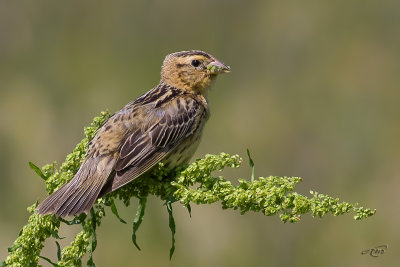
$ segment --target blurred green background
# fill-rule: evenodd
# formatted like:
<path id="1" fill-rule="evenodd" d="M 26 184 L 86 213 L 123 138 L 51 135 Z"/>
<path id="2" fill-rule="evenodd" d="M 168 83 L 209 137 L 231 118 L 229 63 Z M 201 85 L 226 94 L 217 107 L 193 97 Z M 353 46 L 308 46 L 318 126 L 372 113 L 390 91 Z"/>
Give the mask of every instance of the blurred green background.
<path id="1" fill-rule="evenodd" d="M 398 264 L 400 243 L 399 221 L 400 151 L 399 147 L 400 125 L 400 1 L 394 1 L 226 1 L 157 1 L 0 1 L 0 173 L 0 259 L 7 257 L 7 250 L 28 218 L 26 207 L 46 196 L 43 182 L 28 166 L 28 160 L 40 166 L 53 161 L 62 162 L 66 156 L 83 137 L 83 128 L 102 110 L 116 111 L 158 83 L 161 64 L 165 55 L 175 51 L 197 49 L 209 52 L 232 68 L 232 73 L 220 77 L 209 95 L 212 112 L 196 157 L 209 153 L 227 152 L 244 156 L 248 147 L 256 163 L 256 176 L 280 175 L 304 177 L 304 181 L 297 188 L 298 193 L 307 194 L 310 189 L 376 209 L 376 216 L 357 223 L 350 215 L 313 219 L 307 214 L 295 225 L 281 223 L 278 217 L 267 217 L 251 213 L 242 216 L 236 211 L 222 211 L 219 204 L 192 207 L 192 219 L 180 204 L 174 205 L 177 228 L 177 244 L 173 260 L 169 262 L 170 234 L 166 209 L 158 199 L 150 198 L 144 222 L 138 233 L 138 240 L 143 250 L 138 252 L 131 242 L 131 224 L 123 225 L 113 216 L 107 216 L 98 232 L 98 247 L 95 253 L 95 262 L 100 266 L 392 266 Z M 359 254 L 362 250 L 383 244 L 390 244 L 387 253 L 377 258 Z M 233 181 L 240 177 L 249 178 L 250 171 L 247 159 L 241 169 L 223 172 Z M 128 221 L 133 221 L 137 200 L 129 209 L 119 205 L 121 216 Z M 42 254 L 55 260 L 56 254 L 54 241 L 48 240 Z M 67 244 L 78 230 L 63 227 L 61 234 L 68 237 L 61 244 Z"/>

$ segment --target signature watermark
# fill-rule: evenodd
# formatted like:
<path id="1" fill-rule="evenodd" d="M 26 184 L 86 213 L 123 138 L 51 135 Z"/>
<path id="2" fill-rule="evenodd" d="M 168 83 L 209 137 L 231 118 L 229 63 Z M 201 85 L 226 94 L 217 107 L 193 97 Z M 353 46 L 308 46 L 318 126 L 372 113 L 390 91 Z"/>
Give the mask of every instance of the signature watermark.
<path id="1" fill-rule="evenodd" d="M 365 255 L 369 254 L 372 257 L 378 257 L 383 254 L 384 254 L 387 249 L 388 249 L 388 245 L 386 244 L 384 245 L 377 246 L 373 248 L 367 249 L 361 252 L 361 255 Z"/>

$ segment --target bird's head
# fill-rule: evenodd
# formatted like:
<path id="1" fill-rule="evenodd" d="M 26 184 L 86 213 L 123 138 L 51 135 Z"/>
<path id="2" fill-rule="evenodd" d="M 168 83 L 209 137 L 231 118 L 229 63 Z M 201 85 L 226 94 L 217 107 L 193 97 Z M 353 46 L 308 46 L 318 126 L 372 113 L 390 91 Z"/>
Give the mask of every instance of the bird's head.
<path id="1" fill-rule="evenodd" d="M 211 55 L 205 52 L 191 50 L 193 51 L 186 51 L 178 52 L 167 55 L 162 66 L 161 75 L 161 81 L 172 86 L 194 93 L 206 94 L 207 89 L 218 74 L 230 72 L 230 67 L 224 64 Z"/>

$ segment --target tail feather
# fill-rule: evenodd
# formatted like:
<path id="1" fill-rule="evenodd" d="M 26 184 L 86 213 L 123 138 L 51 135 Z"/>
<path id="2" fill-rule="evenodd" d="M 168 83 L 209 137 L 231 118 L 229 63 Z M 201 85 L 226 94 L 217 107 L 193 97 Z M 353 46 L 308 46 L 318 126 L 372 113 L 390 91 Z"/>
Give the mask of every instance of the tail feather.
<path id="1" fill-rule="evenodd" d="M 110 173 L 113 167 L 113 161 L 108 158 L 93 158 L 85 161 L 80 168 L 73 179 L 44 200 L 37 208 L 38 214 L 54 214 L 61 217 L 77 215 L 83 213 L 88 213 L 96 200 Z"/>
<path id="2" fill-rule="evenodd" d="M 89 212 L 90 208 L 91 208 L 98 197 L 102 187 L 103 187 L 104 183 L 102 182 L 98 182 L 98 183 L 92 185 L 92 186 L 88 187 L 84 190 L 83 191 L 79 197 L 79 201 L 76 202 L 71 209 L 70 213 L 74 214 L 78 214 L 82 212 L 82 211 Z M 105 179 L 107 178 L 106 176 Z"/>
<path id="3" fill-rule="evenodd" d="M 55 214 L 58 216 L 64 217 L 66 216 L 79 214 L 83 212 L 88 213 L 89 210 L 86 210 L 82 207 L 84 203 L 87 203 L 84 201 L 88 201 L 91 207 L 96 199 L 87 199 L 86 200 L 85 195 L 88 189 L 88 188 L 93 185 L 81 185 L 81 186 L 74 188 L 65 194 L 66 198 L 66 201 L 59 202 L 59 204 L 57 205 Z"/>
<path id="4" fill-rule="evenodd" d="M 37 208 L 37 212 L 42 215 L 47 214 L 54 213 L 56 204 L 61 198 L 64 194 L 68 188 L 67 185 L 69 184 L 65 184 L 51 195 L 41 202 Z"/>

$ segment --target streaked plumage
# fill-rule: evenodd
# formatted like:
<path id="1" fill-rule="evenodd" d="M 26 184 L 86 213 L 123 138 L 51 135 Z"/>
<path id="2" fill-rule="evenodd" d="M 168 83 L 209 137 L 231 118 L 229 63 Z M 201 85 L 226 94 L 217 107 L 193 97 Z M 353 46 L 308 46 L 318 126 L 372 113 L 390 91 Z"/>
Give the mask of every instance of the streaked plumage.
<path id="1" fill-rule="evenodd" d="M 202 51 L 183 51 L 168 55 L 165 59 L 162 67 L 160 83 L 147 93 L 128 104 L 122 109 L 109 118 L 90 142 L 85 160 L 72 180 L 63 186 L 42 202 L 37 209 L 40 214 L 55 214 L 59 216 L 74 215 L 89 211 L 96 199 L 100 196 L 115 190 L 130 182 L 150 169 L 160 161 L 172 168 L 188 162 L 195 151 L 199 143 L 203 127 L 209 116 L 209 109 L 207 101 L 207 90 L 214 79 L 220 73 L 229 72 L 229 68 L 212 56 Z"/>

